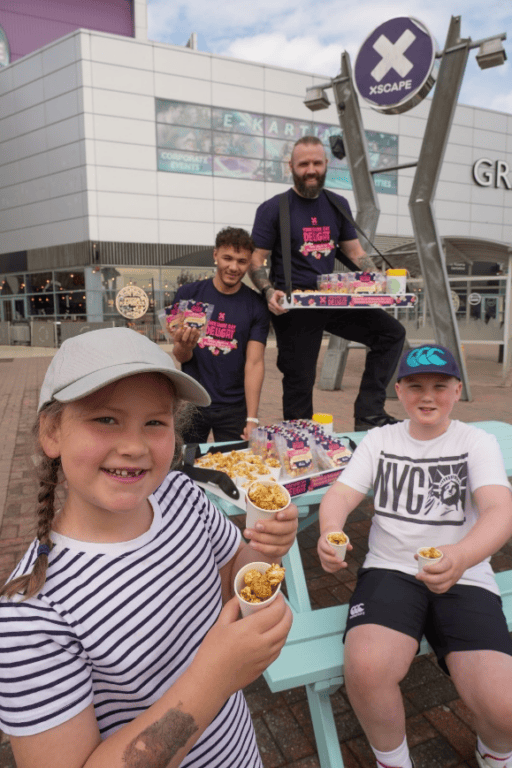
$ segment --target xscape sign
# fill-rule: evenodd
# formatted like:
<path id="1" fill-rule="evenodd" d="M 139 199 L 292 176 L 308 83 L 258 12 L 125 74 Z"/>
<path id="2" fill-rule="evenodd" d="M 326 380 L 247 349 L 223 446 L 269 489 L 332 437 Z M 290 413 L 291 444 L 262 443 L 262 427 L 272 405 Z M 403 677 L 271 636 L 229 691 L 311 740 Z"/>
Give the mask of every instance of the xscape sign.
<path id="1" fill-rule="evenodd" d="M 354 71 L 355 82 L 361 97 L 375 109 L 383 113 L 396 114 L 403 112 L 417 105 L 430 91 L 437 75 L 436 42 L 426 27 L 416 19 L 408 17 L 397 17 L 386 22 L 378 27 L 366 38 L 357 55 Z"/>

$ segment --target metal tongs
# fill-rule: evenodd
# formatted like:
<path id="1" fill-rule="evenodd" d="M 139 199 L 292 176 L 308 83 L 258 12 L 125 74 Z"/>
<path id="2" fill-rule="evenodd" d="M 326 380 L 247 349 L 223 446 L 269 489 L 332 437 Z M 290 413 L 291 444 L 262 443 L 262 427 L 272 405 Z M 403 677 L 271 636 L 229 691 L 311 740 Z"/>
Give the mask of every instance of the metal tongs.
<path id="1" fill-rule="evenodd" d="M 240 498 L 240 492 L 230 477 L 225 473 L 219 470 L 212 469 L 194 466 L 195 460 L 202 455 L 198 443 L 192 443 L 184 446 L 182 464 L 176 468 L 185 474 L 193 480 L 203 483 L 212 483 L 218 486 L 229 498 L 237 500 Z M 233 449 L 234 445 L 222 446 L 222 452 Z M 220 450 L 219 448 L 212 448 L 206 453 L 210 453 Z M 237 448 L 240 449 L 240 443 L 236 443 Z"/>

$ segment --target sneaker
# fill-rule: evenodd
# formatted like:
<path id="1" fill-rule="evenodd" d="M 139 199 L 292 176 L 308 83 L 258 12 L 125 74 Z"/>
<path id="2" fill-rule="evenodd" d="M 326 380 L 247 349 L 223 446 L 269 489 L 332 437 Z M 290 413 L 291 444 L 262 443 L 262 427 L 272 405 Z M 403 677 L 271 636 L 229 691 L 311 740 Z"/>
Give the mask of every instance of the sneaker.
<path id="1" fill-rule="evenodd" d="M 489 755 L 481 756 L 477 749 L 475 753 L 476 758 L 479 768 L 512 768 L 512 759 L 510 758 L 502 760 L 493 758 Z"/>
<path id="2" fill-rule="evenodd" d="M 366 431 L 373 428 L 400 423 L 402 420 L 393 417 L 385 412 L 381 414 L 364 417 L 355 417 L 355 426 L 354 431 Z"/>

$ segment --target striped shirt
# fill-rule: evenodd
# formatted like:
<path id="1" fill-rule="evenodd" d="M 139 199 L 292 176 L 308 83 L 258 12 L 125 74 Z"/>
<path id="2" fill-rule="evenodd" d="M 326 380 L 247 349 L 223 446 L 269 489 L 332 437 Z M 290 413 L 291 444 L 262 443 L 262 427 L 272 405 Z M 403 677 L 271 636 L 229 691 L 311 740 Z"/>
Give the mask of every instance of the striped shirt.
<path id="1" fill-rule="evenodd" d="M 8 734 L 19 736 L 41 733 L 71 719 L 93 702 L 100 731 L 104 739 L 156 702 L 189 666 L 206 633 L 215 622 L 222 608 L 219 569 L 234 556 L 240 541 L 240 531 L 211 504 L 200 489 L 181 473 L 172 471 L 150 499 L 155 517 L 149 530 L 135 540 L 111 544 L 85 543 L 54 533 L 46 582 L 38 597 L 21 602 L 0 598 L 0 727 Z M 240 691 L 230 697 L 181 765 L 186 768 L 262 768 L 248 709 Z M 38 546 L 34 541 L 13 575 L 30 572 Z"/>

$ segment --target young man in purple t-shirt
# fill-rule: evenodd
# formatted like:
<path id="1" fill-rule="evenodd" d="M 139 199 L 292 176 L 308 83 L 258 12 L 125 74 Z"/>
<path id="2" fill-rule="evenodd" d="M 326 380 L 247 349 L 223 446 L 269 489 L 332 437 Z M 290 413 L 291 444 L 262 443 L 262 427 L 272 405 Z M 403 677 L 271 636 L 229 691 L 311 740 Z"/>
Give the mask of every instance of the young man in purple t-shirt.
<path id="1" fill-rule="evenodd" d="M 210 406 L 198 409 L 191 427 L 184 436 L 186 442 L 206 442 L 211 429 L 216 441 L 247 439 L 258 423 L 258 409 L 264 374 L 264 351 L 269 328 L 269 313 L 262 296 L 241 282 L 249 268 L 254 245 L 250 235 L 242 229 L 228 227 L 218 233 L 213 254 L 217 271 L 213 278 L 184 285 L 176 293 L 175 302 L 187 298 L 214 305 L 214 310 L 202 339 L 198 329 L 187 327 L 178 330 L 174 337 L 174 355 L 181 364 L 183 371 L 201 383 L 208 392 L 212 401 Z"/>

